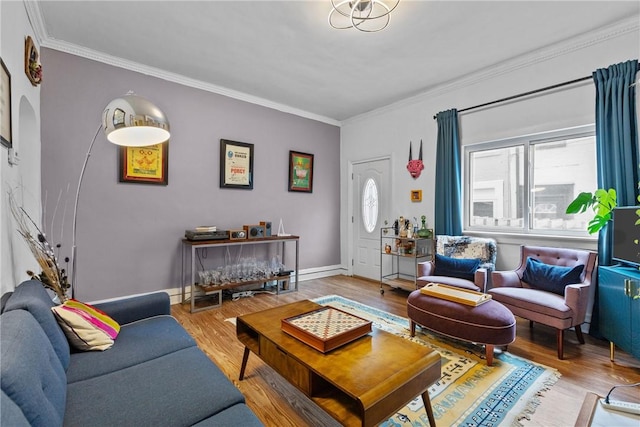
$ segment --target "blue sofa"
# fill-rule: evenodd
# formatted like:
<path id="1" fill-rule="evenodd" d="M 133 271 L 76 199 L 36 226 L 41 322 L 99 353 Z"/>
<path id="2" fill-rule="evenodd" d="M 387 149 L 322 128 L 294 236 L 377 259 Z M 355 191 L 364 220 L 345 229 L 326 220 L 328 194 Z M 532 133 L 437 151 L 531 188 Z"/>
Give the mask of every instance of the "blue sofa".
<path id="1" fill-rule="evenodd" d="M 263 426 L 245 403 L 244 396 L 225 375 L 197 346 L 195 341 L 170 314 L 169 296 L 164 292 L 95 305 L 119 323 L 121 330 L 113 346 L 105 351 L 74 352 L 70 347 L 51 310 L 54 303 L 40 282 L 31 279 L 19 285 L 14 292 L 2 296 L 2 313 L 0 317 L 0 366 L 1 370 L 0 425 L 7 426 L 223 426 Z"/>

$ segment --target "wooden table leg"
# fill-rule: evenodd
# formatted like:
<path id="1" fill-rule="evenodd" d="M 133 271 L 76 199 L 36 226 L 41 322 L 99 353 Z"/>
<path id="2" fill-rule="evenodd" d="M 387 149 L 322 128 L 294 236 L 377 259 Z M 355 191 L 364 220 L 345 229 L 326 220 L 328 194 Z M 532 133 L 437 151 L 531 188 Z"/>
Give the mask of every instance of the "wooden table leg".
<path id="1" fill-rule="evenodd" d="M 239 380 L 241 381 L 243 380 L 246 367 L 250 351 L 248 347 L 245 347 L 240 371 Z"/>
<path id="2" fill-rule="evenodd" d="M 494 351 L 494 346 L 492 345 L 487 344 L 486 347 L 486 360 L 487 366 L 492 366 Z"/>
<path id="3" fill-rule="evenodd" d="M 427 414 L 429 422 L 430 427 L 435 427 L 436 425 L 433 412 L 430 401 L 430 396 L 429 398 L 428 390 L 426 390 L 422 395 L 423 404 Z"/>

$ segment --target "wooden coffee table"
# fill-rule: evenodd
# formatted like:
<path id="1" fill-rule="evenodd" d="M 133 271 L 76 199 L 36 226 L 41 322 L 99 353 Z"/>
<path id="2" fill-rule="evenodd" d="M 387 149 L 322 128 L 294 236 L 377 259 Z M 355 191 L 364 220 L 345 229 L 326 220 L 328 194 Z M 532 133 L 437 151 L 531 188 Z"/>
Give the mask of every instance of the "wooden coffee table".
<path id="1" fill-rule="evenodd" d="M 427 388 L 441 377 L 441 358 L 438 352 L 408 340 L 375 328 L 367 335 L 325 354 L 318 351 L 281 330 L 281 319 L 293 316 L 317 309 L 322 306 L 310 301 L 301 301 L 237 317 L 237 337 L 245 346 L 239 380 L 243 379 L 250 351 L 256 354 L 267 364 L 334 418 L 346 426 L 374 426 L 391 416 L 417 396 L 421 394 L 431 427 L 435 424 Z"/>

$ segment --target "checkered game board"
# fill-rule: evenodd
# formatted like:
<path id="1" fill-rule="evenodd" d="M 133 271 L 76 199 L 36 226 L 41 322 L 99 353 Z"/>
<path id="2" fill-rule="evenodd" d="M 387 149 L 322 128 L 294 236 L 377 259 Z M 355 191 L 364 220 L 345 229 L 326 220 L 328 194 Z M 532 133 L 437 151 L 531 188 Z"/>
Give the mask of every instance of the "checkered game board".
<path id="1" fill-rule="evenodd" d="M 293 318 L 288 319 L 290 323 L 300 329 L 321 339 L 326 340 L 359 327 L 368 323 L 369 321 L 330 307 L 327 307 Z"/>

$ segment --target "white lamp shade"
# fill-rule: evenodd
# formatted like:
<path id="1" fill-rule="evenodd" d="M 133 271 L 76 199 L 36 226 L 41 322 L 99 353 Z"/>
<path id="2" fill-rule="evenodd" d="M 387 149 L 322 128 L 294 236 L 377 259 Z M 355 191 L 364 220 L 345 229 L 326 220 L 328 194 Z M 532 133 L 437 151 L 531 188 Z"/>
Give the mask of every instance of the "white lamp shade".
<path id="1" fill-rule="evenodd" d="M 106 107 L 103 113 L 103 129 L 108 140 L 115 144 L 125 146 L 147 146 L 162 143 L 168 140 L 170 136 L 168 120 L 162 111 L 149 101 L 136 95 L 127 94 L 110 102 Z"/>

